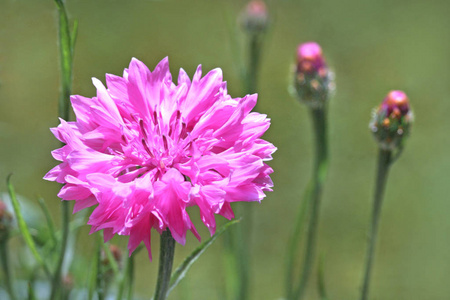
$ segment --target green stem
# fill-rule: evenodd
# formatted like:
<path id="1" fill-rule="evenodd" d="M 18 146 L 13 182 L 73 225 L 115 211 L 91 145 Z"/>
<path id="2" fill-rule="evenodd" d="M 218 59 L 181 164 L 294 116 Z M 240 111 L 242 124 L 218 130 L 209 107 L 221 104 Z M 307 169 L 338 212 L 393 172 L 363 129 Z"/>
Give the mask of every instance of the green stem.
<path id="1" fill-rule="evenodd" d="M 116 297 L 117 300 L 119 300 L 123 299 L 123 297 L 125 289 L 125 285 L 128 285 L 128 294 L 127 299 L 131 300 L 132 298 L 134 276 L 133 271 L 134 273 L 134 262 L 133 260 L 134 254 L 133 254 L 126 259 L 125 271 L 122 274 L 120 279 L 118 291 Z"/>
<path id="2" fill-rule="evenodd" d="M 295 263 L 301 237 L 305 223 L 305 219 L 311 196 L 312 185 L 308 184 L 303 197 L 303 201 L 301 202 L 300 206 L 295 223 L 294 232 L 289 244 L 286 263 L 286 291 L 287 299 L 291 299 L 293 291 L 294 271 Z"/>
<path id="3" fill-rule="evenodd" d="M 252 208 L 249 204 L 251 203 L 241 203 L 246 205 L 243 207 L 243 222 L 242 226 L 236 227 L 235 235 L 235 239 L 234 243 L 236 259 L 236 265 L 238 269 L 237 293 L 236 298 L 238 300 L 243 300 L 248 299 L 249 295 L 250 271 L 250 245 L 252 217 Z"/>
<path id="4" fill-rule="evenodd" d="M 309 222 L 307 230 L 307 235 L 306 246 L 300 280 L 298 287 L 294 294 L 294 299 L 301 299 L 304 295 L 314 262 L 315 249 L 317 241 L 317 232 L 319 217 L 320 204 L 323 184 L 326 178 L 328 170 L 328 149 L 327 136 L 326 113 L 326 107 L 316 109 L 312 108 L 311 112 L 313 124 L 315 140 L 315 161 L 312 179 L 311 180 L 311 194 L 309 195 L 310 209 Z"/>
<path id="5" fill-rule="evenodd" d="M 128 293 L 127 298 L 128 300 L 132 300 L 133 299 L 134 285 L 134 254 L 132 254 L 130 258 L 129 256 L 129 259 L 127 267 L 127 274 L 126 274 L 128 278 Z"/>
<path id="6" fill-rule="evenodd" d="M 262 47 L 263 33 L 256 33 L 249 36 L 249 51 L 248 64 L 246 78 L 245 83 L 246 81 L 246 94 L 254 94 L 257 90 L 257 80 L 260 64 L 260 60 Z"/>
<path id="7" fill-rule="evenodd" d="M 66 201 L 62 201 L 62 207 L 61 205 L 62 211 L 62 236 L 61 247 L 55 272 L 52 281 L 52 287 L 50 299 L 52 300 L 57 299 L 57 295 L 61 285 L 61 276 L 62 268 L 64 261 L 66 251 L 69 232 L 69 218 L 70 214 L 69 203 Z"/>
<path id="8" fill-rule="evenodd" d="M 104 300 L 105 298 L 105 288 L 106 284 L 105 284 L 103 268 L 101 260 L 101 252 L 103 241 L 100 236 L 99 234 L 97 237 L 97 244 L 96 259 L 97 263 L 96 268 L 97 266 L 96 276 L 96 280 L 95 284 L 97 295 L 97 299 L 100 300 Z"/>
<path id="9" fill-rule="evenodd" d="M 361 296 L 360 300 L 365 300 L 368 298 L 370 281 L 373 264 L 375 250 L 381 210 L 384 194 L 389 168 L 392 162 L 392 152 L 389 150 L 384 150 L 380 149 L 378 159 L 378 167 L 376 181 L 371 224 L 369 231 L 369 244 L 367 250 L 364 276 Z"/>
<path id="10" fill-rule="evenodd" d="M 248 299 L 249 295 L 250 275 L 250 258 L 251 248 L 250 250 L 252 232 L 253 218 L 253 207 L 247 203 L 243 206 L 239 205 L 237 212 L 241 211 L 243 218 L 241 226 L 235 228 L 230 231 L 231 238 L 234 240 L 232 245 L 235 257 L 237 272 L 237 291 L 236 300 L 243 300 Z M 257 90 L 257 80 L 260 64 L 262 38 L 263 38 L 262 34 L 255 33 L 249 36 L 248 53 L 248 65 L 244 80 L 245 84 L 245 94 L 254 94 Z"/>
<path id="11" fill-rule="evenodd" d="M 15 294 L 14 287 L 12 281 L 13 278 L 11 272 L 9 265 L 9 256 L 7 244 L 7 238 L 4 239 L 6 240 L 1 241 L 0 244 L 0 257 L 4 274 L 5 285 L 11 300 L 13 300 L 17 299 Z"/>
<path id="12" fill-rule="evenodd" d="M 90 300 L 94 299 L 94 293 L 95 293 L 97 289 L 98 277 L 100 261 L 100 251 L 101 245 L 100 245 L 97 240 L 96 248 L 93 261 L 91 263 L 91 272 L 88 280 L 88 298 L 86 299 Z"/>
<path id="13" fill-rule="evenodd" d="M 70 97 L 72 90 L 73 64 L 73 57 L 74 45 L 77 32 L 77 24 L 74 25 L 74 29 L 71 35 L 67 13 L 62 0 L 55 0 L 58 12 L 59 44 L 61 75 L 61 92 L 58 107 L 58 113 L 59 117 L 67 121 L 69 120 L 70 102 Z M 69 233 L 70 209 L 68 201 L 62 201 L 62 235 L 61 248 L 52 282 L 52 287 L 50 299 L 52 300 L 56 298 L 61 285 L 61 272 L 65 257 Z"/>
<path id="14" fill-rule="evenodd" d="M 175 241 L 172 236 L 168 229 L 161 234 L 160 245 L 160 255 L 158 276 L 155 295 L 153 300 L 166 300 L 167 294 L 169 288 L 174 256 L 175 245 Z"/>

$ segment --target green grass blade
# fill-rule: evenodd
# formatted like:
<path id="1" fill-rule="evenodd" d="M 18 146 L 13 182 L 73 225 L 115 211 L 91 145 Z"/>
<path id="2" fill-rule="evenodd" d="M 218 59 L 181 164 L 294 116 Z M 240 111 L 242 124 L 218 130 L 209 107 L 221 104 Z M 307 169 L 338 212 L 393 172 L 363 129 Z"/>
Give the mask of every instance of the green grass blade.
<path id="1" fill-rule="evenodd" d="M 74 22 L 71 35 L 71 49 L 72 61 L 73 63 L 74 49 L 76 42 L 78 31 L 78 20 L 74 20 Z"/>
<path id="2" fill-rule="evenodd" d="M 67 121 L 69 117 L 70 96 L 72 87 L 72 67 L 74 43 L 76 37 L 71 37 L 71 33 L 67 13 L 64 4 L 62 0 L 54 0 L 57 6 L 59 19 L 59 42 L 61 74 L 62 87 L 61 94 L 59 101 L 59 116 Z M 74 24 L 74 33 L 76 33 L 77 27 L 77 21 Z"/>
<path id="3" fill-rule="evenodd" d="M 209 246 L 222 234 L 231 226 L 239 222 L 240 219 L 231 221 L 222 226 L 211 238 L 204 242 L 191 253 L 181 264 L 174 272 L 171 277 L 168 295 L 176 286 L 184 277 L 189 269 L 192 265 Z"/>
<path id="4" fill-rule="evenodd" d="M 46 219 L 47 223 L 50 233 L 51 239 L 53 243 L 53 246 L 58 244 L 57 243 L 56 232 L 53 220 L 51 216 L 47 206 L 43 198 L 39 197 L 38 200 L 38 202 L 43 212 Z"/>
<path id="5" fill-rule="evenodd" d="M 30 233 L 29 229 L 25 221 L 21 212 L 20 205 L 17 199 L 14 188 L 11 182 L 11 178 L 12 174 L 7 177 L 7 185 L 9 194 L 13 207 L 15 215 L 20 231 L 25 242 L 35 259 L 49 277 L 51 276 L 48 268 L 38 251 Z"/>

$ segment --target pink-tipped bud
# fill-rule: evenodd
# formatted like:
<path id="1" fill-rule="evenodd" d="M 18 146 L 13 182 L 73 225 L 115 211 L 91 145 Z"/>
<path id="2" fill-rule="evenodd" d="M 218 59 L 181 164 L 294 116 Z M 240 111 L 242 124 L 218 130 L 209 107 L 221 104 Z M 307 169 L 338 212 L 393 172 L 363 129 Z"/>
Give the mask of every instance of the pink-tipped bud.
<path id="1" fill-rule="evenodd" d="M 382 149 L 389 150 L 393 150 L 402 145 L 406 137 L 409 133 L 411 124 L 413 119 L 413 115 L 410 109 L 409 99 L 403 91 L 396 90 L 389 92 L 379 107 L 375 111 L 370 126 L 375 138 Z"/>
<path id="2" fill-rule="evenodd" d="M 398 110 L 399 114 L 406 115 L 409 111 L 409 100 L 406 94 L 402 91 L 396 90 L 392 90 L 394 91 L 389 92 L 382 104 L 382 109 L 385 109 L 388 116 L 389 115 L 393 113 L 393 112 Z"/>
<path id="3" fill-rule="evenodd" d="M 269 17 L 267 7 L 264 1 L 258 0 L 253 0 L 248 3 L 240 18 L 242 28 L 250 33 L 257 33 L 265 31 L 269 22 Z"/>
<path id="4" fill-rule="evenodd" d="M 330 94 L 334 89 L 334 83 L 332 79 L 332 74 L 328 68 L 323 55 L 320 45 L 314 42 L 308 42 L 299 45 L 297 49 L 297 56 L 295 72 L 294 86 L 297 94 L 300 100 L 314 108 L 321 108 L 328 99 Z"/>
<path id="5" fill-rule="evenodd" d="M 313 42 L 308 42 L 298 46 L 297 53 L 297 72 L 307 73 L 311 73 L 318 72 L 327 68 L 323 55 L 321 47 L 317 43 Z"/>
<path id="6" fill-rule="evenodd" d="M 12 224 L 12 216 L 10 212 L 9 212 L 5 203 L 1 200 L 0 201 L 0 242 L 4 242 L 5 241 L 9 238 L 9 234 Z"/>

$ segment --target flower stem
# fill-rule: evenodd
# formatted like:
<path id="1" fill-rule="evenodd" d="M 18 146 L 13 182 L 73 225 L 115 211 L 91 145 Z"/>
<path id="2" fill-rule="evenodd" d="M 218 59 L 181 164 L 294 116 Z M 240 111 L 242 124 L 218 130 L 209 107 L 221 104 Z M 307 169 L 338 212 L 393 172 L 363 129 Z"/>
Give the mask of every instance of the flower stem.
<path id="1" fill-rule="evenodd" d="M 233 293 L 235 293 L 234 299 L 239 300 L 245 300 L 249 298 L 250 290 L 250 284 L 251 268 L 250 263 L 251 243 L 253 219 L 253 207 L 248 203 L 236 204 L 236 215 L 242 216 L 241 226 L 231 229 L 227 234 L 229 241 L 226 246 L 228 252 L 230 252 L 229 257 L 232 261 L 233 266 L 229 270 L 227 280 Z M 260 64 L 260 60 L 264 35 L 263 33 L 253 33 L 248 36 L 248 53 L 246 69 L 243 73 L 242 80 L 244 84 L 244 90 L 245 94 L 254 94 L 257 90 L 257 81 Z M 258 110 L 255 106 L 254 110 Z"/>
<path id="2" fill-rule="evenodd" d="M 376 181 L 371 224 L 369 231 L 369 244 L 367 250 L 362 292 L 360 300 L 366 300 L 368 297 L 370 280 L 377 237 L 378 227 L 383 199 L 389 168 L 392 162 L 392 151 L 380 149 L 378 159 L 378 167 Z"/>
<path id="3" fill-rule="evenodd" d="M 0 242 L 0 256 L 2 267 L 4 274 L 5 285 L 11 300 L 13 300 L 17 299 L 15 294 L 14 287 L 12 281 L 13 278 L 11 272 L 9 265 L 9 256 L 7 244 L 7 237 L 6 239 Z"/>
<path id="4" fill-rule="evenodd" d="M 128 292 L 127 297 L 128 300 L 132 300 L 133 299 L 134 285 L 134 254 L 132 254 L 129 258 L 128 262 L 126 275 L 127 277 Z"/>
<path id="5" fill-rule="evenodd" d="M 259 33 L 255 33 L 249 36 L 249 52 L 248 63 L 245 83 L 246 81 L 246 94 L 252 94 L 256 92 L 257 88 L 257 77 L 259 70 L 260 64 L 260 60 L 262 48 L 263 34 Z"/>
<path id="6" fill-rule="evenodd" d="M 323 184 L 326 178 L 328 170 L 328 150 L 327 135 L 326 112 L 326 107 L 322 107 L 320 108 L 312 108 L 311 110 L 315 139 L 315 161 L 313 175 L 310 184 L 310 191 L 307 195 L 309 204 L 309 221 L 307 229 L 307 234 L 306 247 L 304 257 L 303 266 L 300 277 L 300 281 L 292 299 L 301 299 L 304 295 L 314 262 L 315 249 L 317 237 L 317 232 L 321 197 Z"/>
<path id="7" fill-rule="evenodd" d="M 153 300 L 165 300 L 168 294 L 173 263 L 174 254 L 175 246 L 175 241 L 170 233 L 169 228 L 161 234 L 160 245 L 160 255 L 158 276 L 155 295 Z"/>
<path id="8" fill-rule="evenodd" d="M 67 14 L 63 0 L 54 0 L 58 11 L 58 26 L 59 46 L 61 74 L 61 89 L 60 98 L 58 104 L 58 116 L 67 121 L 69 120 L 70 110 L 70 97 L 72 90 L 73 64 L 73 57 L 74 47 L 77 31 L 77 23 L 74 24 L 73 32 L 71 33 Z M 61 247 L 56 267 L 52 281 L 52 286 L 50 298 L 51 300 L 56 299 L 58 293 L 61 285 L 61 274 L 66 252 L 69 233 L 70 209 L 68 201 L 62 201 L 62 207 L 61 211 L 62 219 L 62 236 Z"/>
<path id="9" fill-rule="evenodd" d="M 51 295 L 50 299 L 56 299 L 58 291 L 60 287 L 61 283 L 61 276 L 62 268 L 64 261 L 66 251 L 69 232 L 69 221 L 70 217 L 69 203 L 66 201 L 62 201 L 61 211 L 62 215 L 62 236 L 61 247 L 58 259 L 57 265 L 52 281 L 52 286 Z"/>

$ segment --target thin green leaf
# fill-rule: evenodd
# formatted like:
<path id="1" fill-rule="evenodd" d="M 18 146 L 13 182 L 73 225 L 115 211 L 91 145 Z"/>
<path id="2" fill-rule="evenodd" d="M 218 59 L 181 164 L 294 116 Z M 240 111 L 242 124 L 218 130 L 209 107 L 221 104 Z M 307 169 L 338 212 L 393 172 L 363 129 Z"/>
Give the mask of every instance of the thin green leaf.
<path id="1" fill-rule="evenodd" d="M 216 233 L 216 234 L 206 241 L 204 242 L 191 253 L 181 264 L 175 271 L 171 276 L 170 285 L 168 295 L 184 277 L 189 269 L 192 265 L 209 246 L 222 234 L 231 226 L 239 222 L 240 219 L 231 221 L 222 226 Z"/>
<path id="2" fill-rule="evenodd" d="M 16 197 L 13 185 L 11 183 L 10 179 L 12 175 L 11 173 L 7 178 L 7 184 L 9 195 L 11 200 L 18 225 L 21 233 L 24 240 L 31 252 L 34 257 L 38 263 L 44 270 L 47 275 L 51 277 L 50 271 L 39 253 L 33 240 L 28 227 L 25 221 L 21 212 L 20 205 Z"/>
<path id="3" fill-rule="evenodd" d="M 50 233 L 51 239 L 53 243 L 53 245 L 56 245 L 57 243 L 56 232 L 54 224 L 53 219 L 52 219 L 47 206 L 43 198 L 39 196 L 38 201 L 38 202 L 43 212 L 46 219 L 47 223 Z"/>
<path id="4" fill-rule="evenodd" d="M 59 42 L 61 74 L 61 81 L 62 85 L 61 94 L 59 101 L 59 116 L 67 121 L 69 117 L 69 102 L 72 86 L 72 67 L 74 43 L 76 37 L 71 37 L 71 33 L 67 13 L 64 4 L 62 0 L 54 0 L 57 6 L 59 19 Z M 75 21 L 74 26 L 75 34 L 77 29 L 77 24 Z"/>
<path id="5" fill-rule="evenodd" d="M 71 49 L 72 61 L 73 63 L 74 50 L 76 42 L 78 31 L 78 20 L 74 20 L 74 22 L 71 35 Z"/>
<path id="6" fill-rule="evenodd" d="M 318 290 L 320 297 L 321 300 L 328 300 L 324 275 L 324 256 L 322 255 L 319 260 L 318 273 L 318 282 L 317 280 L 318 286 Z"/>

